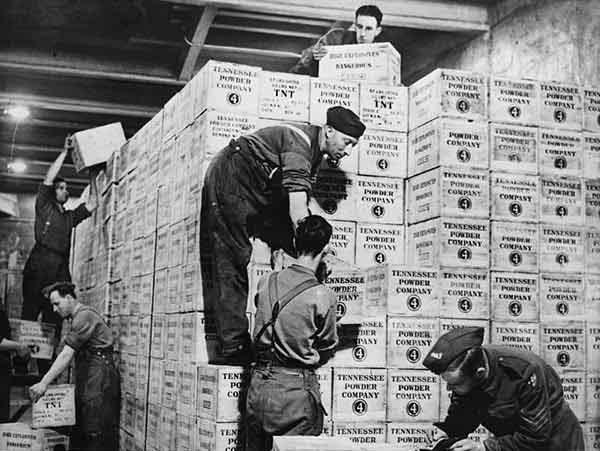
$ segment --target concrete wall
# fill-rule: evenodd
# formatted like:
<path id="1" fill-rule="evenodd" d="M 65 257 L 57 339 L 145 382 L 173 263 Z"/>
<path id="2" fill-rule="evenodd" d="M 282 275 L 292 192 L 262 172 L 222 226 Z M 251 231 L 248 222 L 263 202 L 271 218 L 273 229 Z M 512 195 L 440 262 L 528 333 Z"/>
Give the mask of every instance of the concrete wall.
<path id="1" fill-rule="evenodd" d="M 510 77 L 570 82 L 592 86 L 600 86 L 600 0 L 504 0 L 491 13 L 493 24 L 496 16 L 503 18 L 492 27 L 490 32 L 476 38 L 463 45 L 448 52 L 425 71 L 427 73 L 437 67 L 452 68 L 478 71 Z"/>

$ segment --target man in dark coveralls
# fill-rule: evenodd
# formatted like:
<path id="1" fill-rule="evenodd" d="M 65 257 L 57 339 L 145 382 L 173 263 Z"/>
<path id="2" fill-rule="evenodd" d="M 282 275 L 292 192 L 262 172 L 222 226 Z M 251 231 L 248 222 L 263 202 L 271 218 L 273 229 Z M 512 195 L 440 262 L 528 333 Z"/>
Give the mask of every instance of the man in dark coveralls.
<path id="1" fill-rule="evenodd" d="M 57 176 L 69 150 L 69 137 L 65 148 L 49 168 L 42 185 L 40 185 L 35 204 L 35 244 L 24 267 L 23 276 L 23 300 L 22 319 L 36 321 L 41 311 L 42 321 L 51 323 L 56 325 L 57 336 L 59 336 L 62 323 L 62 318 L 53 312 L 52 308 L 42 294 L 42 288 L 58 280 L 71 281 L 69 262 L 72 229 L 82 221 L 90 216 L 92 211 L 96 208 L 98 203 L 95 177 L 91 176 L 89 197 L 85 204 L 81 204 L 73 210 L 67 210 L 63 207 L 69 197 L 66 181 Z"/>
<path id="2" fill-rule="evenodd" d="M 293 237 L 297 222 L 309 215 L 308 202 L 314 178 L 324 155 L 333 160 L 339 160 L 351 152 L 366 128 L 356 114 L 340 105 L 327 110 L 327 121 L 325 126 L 282 124 L 264 128 L 231 142 L 212 159 L 204 180 L 201 209 L 201 256 L 204 298 L 207 312 L 215 317 L 217 337 L 221 348 L 221 356 L 228 364 L 246 364 L 250 357 L 250 338 L 246 313 L 248 290 L 247 266 L 250 260 L 252 249 L 250 237 L 259 237 L 273 249 L 283 249 L 293 256 Z"/>
<path id="3" fill-rule="evenodd" d="M 461 439 L 448 448 L 455 451 L 584 451 L 584 446 L 582 429 L 576 417 L 564 399 L 560 378 L 550 366 L 534 353 L 496 345 L 482 345 L 484 329 L 479 327 L 456 328 L 441 336 L 426 356 L 424 364 L 429 370 L 441 376 L 451 393 L 451 403 L 445 421 L 434 424 L 450 437 Z M 465 438 L 481 424 L 494 434 L 494 438 L 488 438 L 481 443 Z"/>
<path id="4" fill-rule="evenodd" d="M 75 357 L 75 379 L 76 425 L 72 439 L 72 450 L 108 451 L 118 449 L 118 429 L 120 388 L 119 375 L 113 360 L 113 339 L 111 331 L 99 314 L 90 307 L 82 305 L 76 298 L 75 287 L 72 283 L 60 281 L 52 284 L 43 290 L 53 308 L 60 316 L 71 320 L 71 328 L 64 340 L 65 346 L 41 381 L 30 388 L 30 397 L 36 402 L 45 392 L 49 386 L 67 367 Z"/>

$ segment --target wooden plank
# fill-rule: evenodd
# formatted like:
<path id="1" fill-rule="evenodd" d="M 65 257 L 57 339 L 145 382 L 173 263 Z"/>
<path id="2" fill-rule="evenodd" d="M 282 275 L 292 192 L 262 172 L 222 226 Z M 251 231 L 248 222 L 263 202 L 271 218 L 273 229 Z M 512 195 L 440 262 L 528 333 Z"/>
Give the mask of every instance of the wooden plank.
<path id="1" fill-rule="evenodd" d="M 260 56 L 264 56 L 278 58 L 285 58 L 296 59 L 300 57 L 300 53 L 283 51 L 262 49 L 229 46 L 213 45 L 206 44 L 203 49 L 207 52 L 225 52 L 243 54 L 248 54 Z"/>
<path id="2" fill-rule="evenodd" d="M 209 30 L 218 10 L 216 6 L 212 4 L 207 4 L 204 9 L 196 27 L 191 43 L 184 61 L 179 78 L 181 80 L 190 80 L 193 74 L 196 63 L 201 50 L 206 40 Z"/>
<path id="3" fill-rule="evenodd" d="M 229 24 L 214 23 L 212 26 L 213 29 L 232 30 L 232 31 L 254 33 L 282 36 L 298 37 L 300 38 L 317 39 L 323 34 L 317 33 L 295 31 L 292 29 L 285 30 L 281 29 L 261 27 L 246 26 Z"/>

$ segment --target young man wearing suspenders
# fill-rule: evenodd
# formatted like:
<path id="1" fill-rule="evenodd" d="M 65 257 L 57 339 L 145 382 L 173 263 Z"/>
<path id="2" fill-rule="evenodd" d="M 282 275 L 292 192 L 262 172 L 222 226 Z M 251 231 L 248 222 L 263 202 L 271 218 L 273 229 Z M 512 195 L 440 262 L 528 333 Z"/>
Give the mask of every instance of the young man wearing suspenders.
<path id="1" fill-rule="evenodd" d="M 323 428 L 324 409 L 321 402 L 319 384 L 314 370 L 326 362 L 333 354 L 338 341 L 336 326 L 336 299 L 333 293 L 319 281 L 317 275 L 327 251 L 332 228 L 321 216 L 308 216 L 298 223 L 295 242 L 298 255 L 297 262 L 284 270 L 272 273 L 260 279 L 256 296 L 255 347 L 256 361 L 251 371 L 251 378 L 246 405 L 246 422 L 247 430 L 246 451 L 270 451 L 272 447 L 272 437 L 276 435 L 320 435 Z"/>
<path id="2" fill-rule="evenodd" d="M 281 248 L 293 256 L 293 237 L 297 222 L 309 215 L 308 202 L 313 182 L 324 155 L 336 161 L 349 154 L 364 132 L 365 126 L 352 111 L 336 105 L 327 111 L 327 122 L 324 126 L 281 124 L 264 128 L 234 140 L 212 158 L 204 179 L 201 208 L 201 254 L 203 289 L 205 310 L 215 318 L 217 336 L 225 364 L 248 364 L 250 341 L 246 312 L 248 292 L 247 266 L 250 260 L 252 249 L 250 237 L 257 237 L 266 242 L 273 250 Z"/>

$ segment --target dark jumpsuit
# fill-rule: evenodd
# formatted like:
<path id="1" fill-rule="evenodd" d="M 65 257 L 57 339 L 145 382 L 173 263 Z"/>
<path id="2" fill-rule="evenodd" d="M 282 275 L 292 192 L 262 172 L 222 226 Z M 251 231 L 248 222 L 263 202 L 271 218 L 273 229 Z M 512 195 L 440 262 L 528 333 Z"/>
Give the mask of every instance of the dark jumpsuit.
<path id="1" fill-rule="evenodd" d="M 483 347 L 489 362 L 490 372 L 488 379 L 481 388 L 464 396 L 453 394 L 447 416 L 444 421 L 435 425 L 453 437 L 465 437 L 481 424 L 496 436 L 483 441 L 487 451 L 584 451 L 584 445 L 582 429 L 576 417 L 564 399 L 560 378 L 554 370 L 538 356 L 529 352 L 501 346 L 488 345 Z"/>
<path id="2" fill-rule="evenodd" d="M 59 337 L 62 324 L 62 318 L 54 312 L 51 305 L 42 294 L 42 289 L 46 286 L 57 281 L 71 281 L 71 276 L 69 268 L 69 259 L 72 229 L 91 215 L 83 203 L 73 210 L 63 210 L 55 199 L 54 187 L 42 184 L 39 189 L 35 204 L 35 244 L 24 267 L 23 276 L 23 300 L 22 319 L 36 321 L 41 310 L 42 320 L 56 325 L 57 335 Z"/>
<path id="3" fill-rule="evenodd" d="M 113 361 L 113 339 L 111 331 L 102 318 L 96 311 L 87 306 L 82 306 L 72 315 L 71 328 L 65 338 L 65 344 L 69 346 L 75 350 L 75 390 L 77 425 L 74 429 L 72 440 L 72 450 L 106 451 L 118 449 L 118 433 L 120 409 L 120 381 L 118 371 Z"/>
<path id="4" fill-rule="evenodd" d="M 318 141 L 320 127 L 308 125 L 287 126 L 283 124 L 264 128 L 235 140 L 214 156 L 205 175 L 201 207 L 201 238 L 200 243 L 204 299 L 207 315 L 214 315 L 218 339 L 224 356 L 228 357 L 248 349 L 250 342 L 246 312 L 248 293 L 248 281 L 247 266 L 251 257 L 252 248 L 250 237 L 259 237 L 273 249 L 282 249 L 293 253 L 293 231 L 289 214 L 288 192 L 303 191 L 310 193 L 313 179 L 323 157 Z"/>
<path id="5" fill-rule="evenodd" d="M 10 357 L 10 351 L 0 352 L 0 423 L 8 422 L 10 415 Z M 5 339 L 10 339 L 10 325 L 5 311 L 0 305 L 0 343 Z"/>

